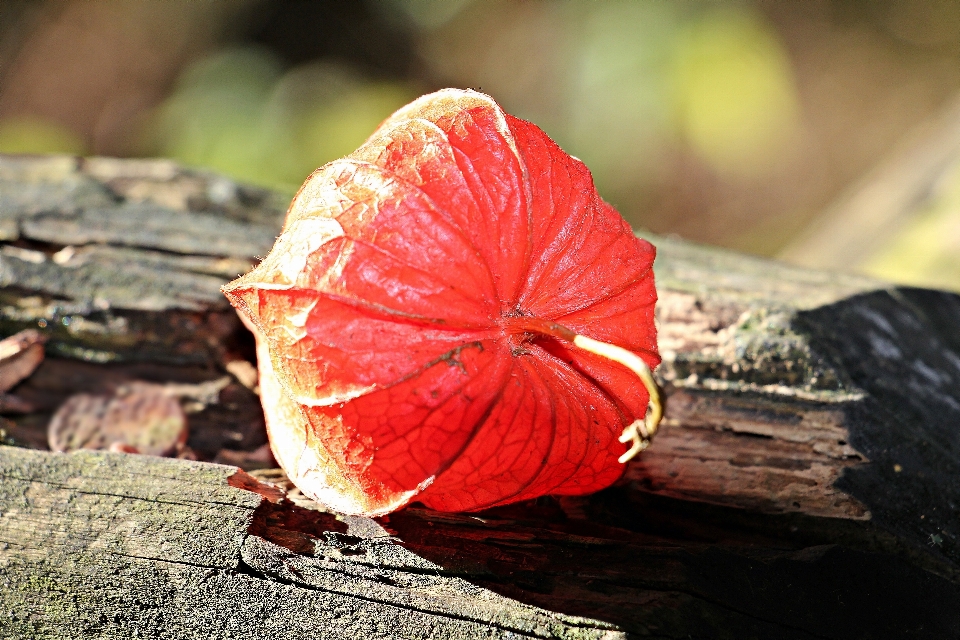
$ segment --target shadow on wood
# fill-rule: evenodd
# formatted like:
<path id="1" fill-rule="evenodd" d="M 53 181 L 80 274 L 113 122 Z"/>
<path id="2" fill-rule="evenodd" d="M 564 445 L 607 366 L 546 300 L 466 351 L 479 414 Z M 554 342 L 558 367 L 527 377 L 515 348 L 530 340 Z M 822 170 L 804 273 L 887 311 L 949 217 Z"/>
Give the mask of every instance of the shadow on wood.
<path id="1" fill-rule="evenodd" d="M 798 314 L 798 323 L 811 337 L 811 346 L 849 377 L 850 384 L 866 392 L 862 401 L 850 405 L 845 411 L 850 444 L 869 462 L 846 469 L 835 486 L 862 502 L 870 512 L 875 523 L 948 563 L 955 577 L 960 564 L 960 350 L 960 295 L 920 289 L 900 288 L 862 294 L 840 302 Z"/>

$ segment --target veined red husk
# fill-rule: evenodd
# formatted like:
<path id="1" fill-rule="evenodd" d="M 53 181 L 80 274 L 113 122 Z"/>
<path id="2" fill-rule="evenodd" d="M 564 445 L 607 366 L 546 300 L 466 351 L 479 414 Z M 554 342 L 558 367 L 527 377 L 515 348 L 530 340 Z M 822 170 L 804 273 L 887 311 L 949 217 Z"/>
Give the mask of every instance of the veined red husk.
<path id="1" fill-rule="evenodd" d="M 348 514 L 383 515 L 416 500 L 438 510 L 470 511 L 550 494 L 583 494 L 607 487 L 622 475 L 620 433 L 647 411 L 648 392 L 624 365 L 574 347 L 564 336 L 578 334 L 626 348 L 652 368 L 659 364 L 654 323 L 653 246 L 636 236 L 617 212 L 597 195 L 588 168 L 555 145 L 538 127 L 504 113 L 491 97 L 472 91 L 449 89 L 422 97 L 389 117 L 359 150 L 312 173 L 291 204 L 282 233 L 263 263 L 222 289 L 257 337 L 261 393 L 273 453 L 292 481 L 309 496 L 335 510 Z"/>

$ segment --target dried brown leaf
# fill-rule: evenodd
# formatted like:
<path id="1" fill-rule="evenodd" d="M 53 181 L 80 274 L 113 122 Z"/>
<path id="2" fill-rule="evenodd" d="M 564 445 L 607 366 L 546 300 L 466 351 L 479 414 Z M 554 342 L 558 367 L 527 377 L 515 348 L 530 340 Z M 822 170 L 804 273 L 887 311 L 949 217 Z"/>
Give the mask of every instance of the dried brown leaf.
<path id="1" fill-rule="evenodd" d="M 188 433 L 186 416 L 176 397 L 165 386 L 135 381 L 120 388 L 112 395 L 77 394 L 69 398 L 58 410 L 48 426 L 48 439 L 50 448 L 55 451 L 70 451 L 80 449 L 105 449 L 154 455 L 168 455 L 183 447 Z"/>

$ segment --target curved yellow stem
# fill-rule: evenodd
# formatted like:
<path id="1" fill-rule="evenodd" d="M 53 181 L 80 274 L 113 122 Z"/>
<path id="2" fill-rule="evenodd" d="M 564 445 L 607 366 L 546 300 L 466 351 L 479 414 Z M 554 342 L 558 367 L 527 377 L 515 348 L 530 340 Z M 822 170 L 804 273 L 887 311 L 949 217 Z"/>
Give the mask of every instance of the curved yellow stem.
<path id="1" fill-rule="evenodd" d="M 572 342 L 578 348 L 615 361 L 627 367 L 639 377 L 648 391 L 649 399 L 647 411 L 643 419 L 638 419 L 626 427 L 619 438 L 620 443 L 632 442 L 631 448 L 617 459 L 621 463 L 625 463 L 647 448 L 657 431 L 663 415 L 663 406 L 659 388 L 648 365 L 637 355 L 621 347 L 600 341 L 581 335 L 575 335 Z"/>

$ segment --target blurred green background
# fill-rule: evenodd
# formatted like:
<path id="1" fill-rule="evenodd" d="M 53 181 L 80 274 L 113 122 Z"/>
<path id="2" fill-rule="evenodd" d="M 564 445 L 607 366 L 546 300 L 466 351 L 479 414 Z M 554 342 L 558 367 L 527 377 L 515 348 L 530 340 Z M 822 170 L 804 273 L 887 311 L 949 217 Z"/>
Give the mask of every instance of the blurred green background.
<path id="1" fill-rule="evenodd" d="M 960 290 L 960 52 L 960 2 L 953 0 L 668 1 L 664 0 L 220 0 L 212 3 L 181 0 L 3 0 L 0 4 L 0 152 L 163 156 L 292 193 L 313 169 L 356 148 L 387 114 L 420 94 L 446 86 L 472 87 L 492 95 L 511 113 L 534 122 L 592 168 L 600 193 L 639 228 L 827 268 L 854 269 L 898 281 Z"/>

